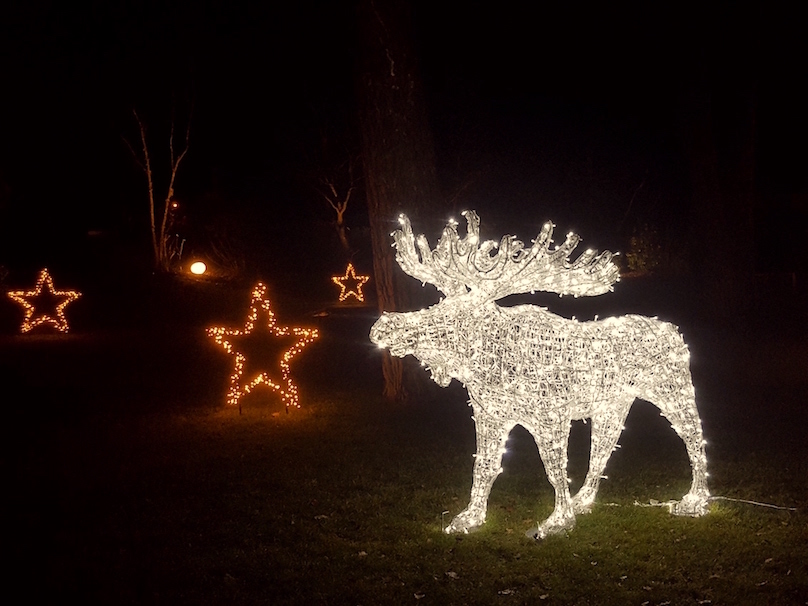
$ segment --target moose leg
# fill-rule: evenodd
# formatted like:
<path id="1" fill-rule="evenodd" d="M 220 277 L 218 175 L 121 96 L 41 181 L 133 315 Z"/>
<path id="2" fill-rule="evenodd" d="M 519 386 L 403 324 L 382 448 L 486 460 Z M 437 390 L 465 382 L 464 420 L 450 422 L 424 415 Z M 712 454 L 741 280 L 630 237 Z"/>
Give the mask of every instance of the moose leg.
<path id="1" fill-rule="evenodd" d="M 591 418 L 591 444 L 589 468 L 584 483 L 576 495 L 572 498 L 573 509 L 576 514 L 589 513 L 596 496 L 605 468 L 621 434 L 629 410 L 634 400 L 633 396 L 628 401 L 616 403 L 616 408 L 595 412 Z"/>
<path id="2" fill-rule="evenodd" d="M 476 427 L 477 448 L 473 471 L 473 481 L 469 505 L 451 521 L 444 531 L 448 533 L 462 532 L 466 533 L 482 525 L 485 520 L 489 494 L 494 482 L 501 471 L 501 462 L 507 437 L 513 425 L 508 425 L 481 411 L 478 407 L 474 407 L 474 416 Z"/>
<path id="3" fill-rule="evenodd" d="M 692 481 L 690 491 L 672 508 L 672 514 L 688 516 L 699 516 L 707 514 L 710 494 L 707 485 L 707 463 L 701 424 L 694 402 L 674 412 L 668 412 L 663 409 L 663 414 L 671 423 L 673 428 L 682 439 L 685 444 L 692 470 Z"/>
<path id="4" fill-rule="evenodd" d="M 542 539 L 551 534 L 559 533 L 574 528 L 575 520 L 569 489 L 569 484 L 567 475 L 568 447 L 570 428 L 570 418 L 550 418 L 547 425 L 539 427 L 539 431 L 530 430 L 536 440 L 540 456 L 543 462 L 548 479 L 555 490 L 555 505 L 552 514 L 534 530 L 527 533 L 537 539 Z"/>
<path id="5" fill-rule="evenodd" d="M 699 516 L 707 514 L 710 494 L 707 484 L 707 464 L 701 422 L 695 402 L 694 392 L 688 369 L 679 369 L 678 375 L 675 370 L 668 370 L 669 376 L 673 376 L 674 380 L 662 385 L 658 385 L 649 398 L 660 410 L 663 416 L 671 423 L 672 427 L 684 442 L 692 470 L 692 483 L 689 491 L 672 509 L 673 514 L 687 516 Z"/>

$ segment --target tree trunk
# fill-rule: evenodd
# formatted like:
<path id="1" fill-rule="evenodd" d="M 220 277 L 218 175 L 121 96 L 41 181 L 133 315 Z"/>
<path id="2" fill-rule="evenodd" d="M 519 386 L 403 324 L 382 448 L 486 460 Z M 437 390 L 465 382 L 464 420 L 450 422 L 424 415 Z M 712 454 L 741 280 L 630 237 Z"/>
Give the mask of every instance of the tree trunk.
<path id="1" fill-rule="evenodd" d="M 436 201 L 437 187 L 435 155 L 422 87 L 412 46 L 410 14 L 408 2 L 393 0 L 360 0 L 359 17 L 361 41 L 363 45 L 358 94 L 360 117 L 361 141 L 371 233 L 376 292 L 380 311 L 406 310 L 412 302 L 412 280 L 397 268 L 390 234 L 396 226 L 397 216 L 403 211 L 416 220 L 420 211 Z M 382 367 L 385 382 L 384 393 L 386 398 L 399 402 L 407 400 L 422 380 L 420 367 L 413 368 L 385 352 Z"/>
<path id="2" fill-rule="evenodd" d="M 351 249 L 347 234 L 347 228 L 344 221 L 344 207 L 343 210 L 337 210 L 336 228 L 339 240 L 344 252 L 350 257 Z"/>

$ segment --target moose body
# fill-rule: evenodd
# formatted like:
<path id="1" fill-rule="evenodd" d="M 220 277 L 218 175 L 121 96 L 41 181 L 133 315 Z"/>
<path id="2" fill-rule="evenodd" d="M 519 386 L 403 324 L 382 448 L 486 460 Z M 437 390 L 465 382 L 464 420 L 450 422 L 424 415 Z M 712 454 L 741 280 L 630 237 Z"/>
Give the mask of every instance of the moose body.
<path id="1" fill-rule="evenodd" d="M 420 256 L 416 256 L 409 224 L 404 218 L 404 230 L 396 232 L 397 259 L 406 272 L 437 285 L 449 296 L 429 309 L 402 313 L 384 313 L 371 330 L 371 340 L 397 357 L 412 355 L 427 367 L 438 384 L 446 387 L 454 378 L 462 382 L 468 391 L 476 425 L 477 447 L 470 503 L 449 525 L 446 532 L 468 532 L 484 523 L 489 492 L 500 471 L 505 442 L 514 425 L 521 425 L 534 436 L 548 477 L 555 491 L 555 509 L 533 533 L 539 538 L 574 527 L 575 514 L 589 512 L 608 459 L 615 448 L 630 407 L 637 397 L 654 403 L 685 442 L 694 476 L 690 492 L 672 508 L 675 514 L 700 515 L 706 512 L 708 497 L 704 444 L 689 367 L 689 351 L 676 326 L 657 319 L 634 315 L 583 322 L 565 319 L 539 306 L 500 307 L 493 301 L 503 293 L 503 276 L 496 267 L 512 262 L 519 270 L 512 282 L 522 278 L 526 268 L 540 265 L 570 271 L 585 269 L 577 276 L 564 274 L 562 290 L 580 294 L 596 294 L 618 278 L 608 256 L 586 252 L 583 265 L 567 262 L 571 235 L 561 253 L 548 253 L 548 226 L 527 254 L 519 241 L 503 239 L 498 256 L 490 256 L 490 242 L 478 247 L 476 214 L 469 213 L 469 235 L 461 241 L 451 223 L 433 254 L 419 237 Z M 570 496 L 566 471 L 568 442 L 571 420 L 591 419 L 591 462 L 583 485 L 575 497 Z M 529 281 L 549 290 L 545 270 Z M 459 280 L 455 269 L 461 262 L 474 270 Z M 441 278 L 449 269 L 452 280 Z"/>

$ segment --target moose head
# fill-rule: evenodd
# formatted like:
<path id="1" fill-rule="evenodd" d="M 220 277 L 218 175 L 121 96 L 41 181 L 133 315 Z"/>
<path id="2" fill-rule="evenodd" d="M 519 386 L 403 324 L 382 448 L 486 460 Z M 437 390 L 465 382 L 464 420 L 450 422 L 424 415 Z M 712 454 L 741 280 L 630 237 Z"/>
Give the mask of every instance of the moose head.
<path id="1" fill-rule="evenodd" d="M 613 253 L 598 254 L 590 248 L 572 263 L 568 257 L 581 240 L 575 233 L 568 233 L 564 243 L 551 249 L 553 229 L 552 223 L 546 223 L 530 249 L 526 248 L 523 242 L 512 236 L 504 236 L 499 243 L 480 239 L 480 219 L 474 211 L 463 211 L 468 224 L 466 236 L 460 239 L 455 221 L 449 221 L 435 249 L 431 251 L 424 235 L 414 237 L 410 221 L 404 214 L 398 218 L 402 228 L 393 233 L 396 250 L 396 260 L 405 272 L 423 283 L 430 283 L 445 295 L 445 299 L 427 310 L 406 313 L 384 312 L 371 330 L 370 339 L 397 357 L 413 355 L 429 368 L 434 380 L 443 387 L 447 387 L 453 377 L 466 383 L 466 376 L 457 375 L 468 366 L 461 363 L 449 368 L 447 357 L 457 358 L 458 350 L 467 334 L 455 331 L 460 319 L 474 320 L 498 299 L 510 295 L 538 291 L 549 291 L 560 295 L 593 296 L 609 292 L 619 277 L 618 269 L 612 262 Z"/>
<path id="2" fill-rule="evenodd" d="M 690 490 L 681 501 L 670 504 L 672 513 L 697 516 L 707 512 L 706 455 L 689 367 L 689 351 L 676 327 L 653 318 L 632 315 L 587 322 L 565 319 L 537 306 L 500 307 L 494 302 L 508 295 L 544 291 L 576 296 L 594 296 L 609 292 L 620 277 L 611 252 L 584 251 L 575 261 L 569 258 L 581 239 L 570 232 L 562 244 L 551 249 L 553 224 L 546 223 L 530 248 L 511 235 L 498 241 L 480 241 L 478 215 L 466 210 L 467 231 L 462 240 L 453 221 L 448 224 L 433 251 L 423 235 L 415 237 L 407 216 L 400 216 L 401 228 L 393 233 L 398 264 L 408 275 L 437 287 L 446 297 L 428 309 L 403 313 L 384 313 L 371 329 L 370 340 L 396 356 L 413 355 L 428 368 L 437 384 L 446 387 L 454 378 L 462 382 L 469 394 L 478 436 L 470 504 L 451 521 L 446 532 L 468 532 L 484 523 L 489 492 L 498 474 L 507 436 L 516 424 L 522 425 L 535 439 L 549 479 L 555 490 L 555 506 L 551 515 L 529 534 L 537 538 L 573 528 L 576 514 L 590 512 L 610 454 L 616 445 L 630 407 L 637 397 L 653 402 L 685 442 L 694 476 Z M 592 444 L 589 470 L 580 491 L 571 498 L 566 471 L 568 442 L 571 420 L 592 419 Z"/>

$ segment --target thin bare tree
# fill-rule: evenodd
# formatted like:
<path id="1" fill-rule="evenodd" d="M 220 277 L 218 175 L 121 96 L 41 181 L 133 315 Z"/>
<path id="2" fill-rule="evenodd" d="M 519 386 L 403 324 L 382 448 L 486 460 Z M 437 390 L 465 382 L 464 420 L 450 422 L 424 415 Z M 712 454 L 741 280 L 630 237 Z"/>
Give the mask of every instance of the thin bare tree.
<path id="1" fill-rule="evenodd" d="M 154 265 L 156 269 L 169 272 L 172 258 L 176 255 L 171 243 L 171 236 L 170 232 L 172 211 L 176 209 L 177 204 L 174 198 L 174 187 L 179 168 L 189 149 L 190 127 L 191 121 L 189 116 L 185 131 L 184 144 L 181 149 L 175 150 L 175 121 L 172 113 L 168 143 L 169 153 L 169 169 L 168 180 L 164 196 L 159 207 L 155 190 L 155 180 L 145 124 L 134 108 L 132 112 L 139 129 L 140 145 L 140 151 L 136 150 L 126 138 L 123 138 L 135 161 L 144 173 L 147 180 L 149 212 Z"/>
<path id="2" fill-rule="evenodd" d="M 347 180 L 340 181 L 335 174 L 322 174 L 318 179 L 316 190 L 332 208 L 336 214 L 335 226 L 341 245 L 346 253 L 350 253 L 351 249 L 347 233 L 348 229 L 345 223 L 344 216 L 353 193 L 356 187 L 356 180 L 353 169 L 353 159 L 350 158 L 338 168 L 339 173 L 347 172 Z"/>

